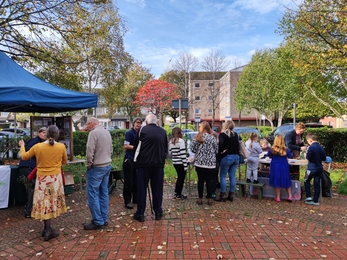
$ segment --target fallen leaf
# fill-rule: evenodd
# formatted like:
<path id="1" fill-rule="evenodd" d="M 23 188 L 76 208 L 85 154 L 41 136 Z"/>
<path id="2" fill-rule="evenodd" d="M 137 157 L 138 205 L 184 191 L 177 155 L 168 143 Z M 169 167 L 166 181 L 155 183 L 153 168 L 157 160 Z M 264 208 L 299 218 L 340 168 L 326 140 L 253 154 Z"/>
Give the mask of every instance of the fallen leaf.
<path id="1" fill-rule="evenodd" d="M 39 252 L 35 255 L 37 256 L 41 256 L 42 254 L 42 252 Z"/>
<path id="2" fill-rule="evenodd" d="M 34 229 L 30 230 L 29 229 L 29 233 L 31 233 L 35 231 Z"/>
<path id="3" fill-rule="evenodd" d="M 217 259 L 223 259 L 223 256 L 219 254 L 218 256 L 217 254 Z"/>
<path id="4" fill-rule="evenodd" d="M 157 253 L 161 254 L 165 254 L 165 251 L 160 251 Z"/>

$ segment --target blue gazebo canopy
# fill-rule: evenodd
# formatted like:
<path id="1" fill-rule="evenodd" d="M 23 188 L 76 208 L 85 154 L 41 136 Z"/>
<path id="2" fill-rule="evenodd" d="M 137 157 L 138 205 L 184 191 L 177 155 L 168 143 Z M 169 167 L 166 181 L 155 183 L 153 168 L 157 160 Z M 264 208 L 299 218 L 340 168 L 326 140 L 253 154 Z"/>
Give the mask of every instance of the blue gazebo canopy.
<path id="1" fill-rule="evenodd" d="M 97 107 L 97 95 L 81 92 L 69 90 L 53 85 L 37 77 L 26 70 L 11 59 L 7 55 L 0 51 L 0 111 L 9 112 L 27 112 L 52 113 L 72 111 L 95 107 Z"/>

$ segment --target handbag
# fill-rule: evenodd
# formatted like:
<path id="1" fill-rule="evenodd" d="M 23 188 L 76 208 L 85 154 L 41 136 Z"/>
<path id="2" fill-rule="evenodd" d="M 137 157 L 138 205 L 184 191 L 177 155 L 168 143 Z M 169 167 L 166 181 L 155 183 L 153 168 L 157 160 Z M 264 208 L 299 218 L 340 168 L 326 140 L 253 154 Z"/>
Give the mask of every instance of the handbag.
<path id="1" fill-rule="evenodd" d="M 250 154 L 248 150 L 246 148 L 243 141 L 241 140 L 239 140 L 239 154 L 244 158 L 246 158 L 250 156 Z"/>
<path id="2" fill-rule="evenodd" d="M 141 143 L 140 136 L 142 128 L 141 128 L 139 132 L 139 140 L 138 145 L 135 152 L 134 159 L 133 161 L 136 162 L 137 160 L 137 158 L 139 154 L 141 147 Z"/>
<path id="3" fill-rule="evenodd" d="M 30 181 L 34 179 L 35 178 L 36 178 L 37 167 L 35 167 L 29 174 L 27 177 L 28 181 Z"/>

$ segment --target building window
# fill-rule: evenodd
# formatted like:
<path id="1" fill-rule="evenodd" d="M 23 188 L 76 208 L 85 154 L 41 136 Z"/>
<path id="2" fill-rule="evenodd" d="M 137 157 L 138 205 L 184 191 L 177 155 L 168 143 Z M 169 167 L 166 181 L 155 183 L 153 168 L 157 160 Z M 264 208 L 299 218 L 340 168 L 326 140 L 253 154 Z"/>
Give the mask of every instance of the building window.
<path id="1" fill-rule="evenodd" d="M 195 96 L 195 100 L 198 101 L 200 101 L 200 99 L 201 101 L 200 96 Z"/>
<path id="2" fill-rule="evenodd" d="M 201 109 L 195 109 L 195 114 L 201 114 Z"/>
<path id="3" fill-rule="evenodd" d="M 213 110 L 212 109 L 208 109 L 208 115 L 212 115 Z"/>
<path id="4" fill-rule="evenodd" d="M 211 100 L 212 100 L 212 96 L 209 96 L 208 99 Z"/>
<path id="5" fill-rule="evenodd" d="M 226 96 L 226 102 L 229 103 L 229 98 L 230 97 Z"/>
<path id="6" fill-rule="evenodd" d="M 209 88 L 210 87 L 214 86 L 214 85 L 213 81 L 212 83 L 208 83 Z"/>
<path id="7" fill-rule="evenodd" d="M 200 83 L 195 83 L 195 87 L 198 88 L 200 87 Z"/>

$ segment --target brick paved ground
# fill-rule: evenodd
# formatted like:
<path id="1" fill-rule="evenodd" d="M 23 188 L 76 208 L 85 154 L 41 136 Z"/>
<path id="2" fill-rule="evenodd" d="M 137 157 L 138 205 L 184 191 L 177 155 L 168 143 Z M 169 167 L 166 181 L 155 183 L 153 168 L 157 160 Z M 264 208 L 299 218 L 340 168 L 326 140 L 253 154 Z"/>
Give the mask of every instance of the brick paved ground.
<path id="1" fill-rule="evenodd" d="M 40 235 L 43 224 L 33 219 L 25 219 L 23 215 L 23 206 L 15 206 L 0 210 L 0 258 L 7 259 L 277 259 L 347 259 L 347 222 L 346 197 L 338 196 L 331 198 L 324 198 L 322 206 L 308 206 L 302 201 L 277 203 L 269 199 L 259 201 L 255 198 L 236 198 L 234 202 L 216 203 L 211 206 L 196 204 L 196 190 L 192 188 L 192 195 L 186 200 L 172 200 L 172 186 L 165 185 L 164 204 L 165 216 L 161 221 L 155 221 L 148 206 L 146 220 L 143 224 L 133 220 L 131 215 L 136 211 L 124 208 L 120 185 L 110 196 L 109 225 L 105 230 L 89 231 L 83 230 L 83 223 L 90 221 L 90 213 L 85 201 L 85 191 L 81 192 L 76 191 L 66 197 L 70 209 L 68 213 L 53 220 L 54 227 L 61 229 L 61 236 L 46 243 Z"/>

